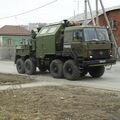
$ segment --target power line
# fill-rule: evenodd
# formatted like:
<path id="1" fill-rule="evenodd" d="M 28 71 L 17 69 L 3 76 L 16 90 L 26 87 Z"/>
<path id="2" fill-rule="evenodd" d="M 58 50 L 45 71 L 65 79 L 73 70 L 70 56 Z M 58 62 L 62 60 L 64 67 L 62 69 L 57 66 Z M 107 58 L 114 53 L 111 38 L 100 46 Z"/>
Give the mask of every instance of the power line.
<path id="1" fill-rule="evenodd" d="M 1 17 L 0 19 L 6 19 L 19 16 L 30 13 L 31 12 L 35 11 L 42 8 L 52 4 L 58 1 L 56 0 L 53 1 L 48 3 L 47 3 L 39 7 L 32 9 L 28 11 L 23 12 L 18 14 L 13 15 L 4 17 Z"/>

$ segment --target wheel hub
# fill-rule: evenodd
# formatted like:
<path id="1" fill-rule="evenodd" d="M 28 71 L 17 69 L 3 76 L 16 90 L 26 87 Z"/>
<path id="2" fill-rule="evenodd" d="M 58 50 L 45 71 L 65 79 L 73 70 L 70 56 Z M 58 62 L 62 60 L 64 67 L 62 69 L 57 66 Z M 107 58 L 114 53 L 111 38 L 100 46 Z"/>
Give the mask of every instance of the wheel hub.
<path id="1" fill-rule="evenodd" d="M 72 67 L 71 69 L 70 65 L 67 69 L 68 73 L 70 73 L 71 75 L 72 71 Z"/>

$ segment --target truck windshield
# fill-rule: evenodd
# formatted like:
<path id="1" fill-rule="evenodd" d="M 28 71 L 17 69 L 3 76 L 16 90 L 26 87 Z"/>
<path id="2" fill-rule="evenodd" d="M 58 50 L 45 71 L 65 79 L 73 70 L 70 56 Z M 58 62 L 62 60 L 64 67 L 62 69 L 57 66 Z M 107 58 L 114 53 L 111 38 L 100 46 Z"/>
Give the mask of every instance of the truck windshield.
<path id="1" fill-rule="evenodd" d="M 85 41 L 109 41 L 109 39 L 108 34 L 106 29 L 102 28 L 85 28 L 84 31 Z"/>

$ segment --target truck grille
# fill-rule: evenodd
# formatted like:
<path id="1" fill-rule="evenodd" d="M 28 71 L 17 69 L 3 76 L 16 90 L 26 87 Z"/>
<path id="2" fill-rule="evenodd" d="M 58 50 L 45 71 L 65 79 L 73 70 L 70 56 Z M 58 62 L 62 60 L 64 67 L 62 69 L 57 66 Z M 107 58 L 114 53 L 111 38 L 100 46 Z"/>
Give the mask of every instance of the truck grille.
<path id="1" fill-rule="evenodd" d="M 94 50 L 92 51 L 93 59 L 99 59 L 110 58 L 109 51 L 110 50 L 105 49 L 103 50 Z"/>

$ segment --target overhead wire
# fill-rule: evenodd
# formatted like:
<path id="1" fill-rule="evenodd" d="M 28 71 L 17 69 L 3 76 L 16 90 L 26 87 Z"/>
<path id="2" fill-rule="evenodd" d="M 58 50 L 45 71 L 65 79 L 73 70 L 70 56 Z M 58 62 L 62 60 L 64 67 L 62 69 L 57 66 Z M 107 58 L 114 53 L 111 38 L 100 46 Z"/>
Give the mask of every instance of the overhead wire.
<path id="1" fill-rule="evenodd" d="M 31 12 L 32 12 L 45 7 L 54 3 L 58 1 L 59 0 L 55 0 L 51 2 L 50 2 L 38 7 L 24 12 L 17 14 L 4 17 L 1 17 L 0 19 L 6 19 L 19 16 L 30 13 Z"/>

